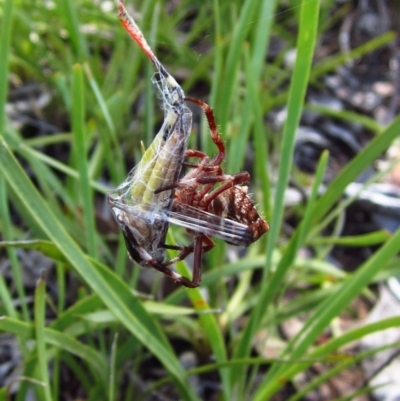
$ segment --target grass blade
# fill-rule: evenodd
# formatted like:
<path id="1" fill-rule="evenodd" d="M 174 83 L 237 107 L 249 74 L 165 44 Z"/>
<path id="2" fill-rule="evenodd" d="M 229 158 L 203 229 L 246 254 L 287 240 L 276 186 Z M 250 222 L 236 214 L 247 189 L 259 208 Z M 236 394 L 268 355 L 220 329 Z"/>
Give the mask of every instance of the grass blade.
<path id="1" fill-rule="evenodd" d="M 42 277 L 38 283 L 36 287 L 35 294 L 35 304 L 34 308 L 35 320 L 35 330 L 36 346 L 38 355 L 39 369 L 40 378 L 44 385 L 44 392 L 46 401 L 52 401 L 51 390 L 48 368 L 48 361 L 46 351 L 44 330 L 45 328 L 45 295 L 46 297 L 45 288 L 45 281 Z"/>
<path id="2" fill-rule="evenodd" d="M 52 345 L 58 349 L 69 352 L 85 361 L 101 379 L 105 384 L 107 377 L 107 366 L 106 362 L 100 353 L 91 346 L 85 345 L 71 336 L 49 328 L 44 328 L 43 334 L 44 342 L 49 345 Z M 3 317 L 0 321 L 0 330 L 17 335 L 21 340 L 33 340 L 35 336 L 34 326 L 13 318 Z M 76 313 L 73 318 L 76 320 Z"/>
<path id="3" fill-rule="evenodd" d="M 311 68 L 312 58 L 317 34 L 318 20 L 319 0 L 307 1 L 302 2 L 301 16 L 299 34 L 297 48 L 297 56 L 290 88 L 288 103 L 288 114 L 284 129 L 281 147 L 279 173 L 274 203 L 275 207 L 273 211 L 268 238 L 266 263 L 263 278 L 262 288 L 259 301 L 251 316 L 250 322 L 245 329 L 240 342 L 235 352 L 235 358 L 243 358 L 248 356 L 251 348 L 252 340 L 267 306 L 270 298 L 268 291 L 268 284 L 269 272 L 272 262 L 273 250 L 279 236 L 283 216 L 284 196 L 288 181 L 292 165 L 295 135 L 299 122 Z M 236 383 L 240 376 L 244 377 L 242 370 L 238 369 L 233 382 Z"/>
<path id="4" fill-rule="evenodd" d="M 85 114 L 83 74 L 81 65 L 75 65 L 73 72 L 73 80 L 72 97 L 74 100 L 72 106 L 72 126 L 74 137 L 74 151 L 75 159 L 79 175 L 79 187 L 81 195 L 81 200 L 83 204 L 83 212 L 86 241 L 88 251 L 91 256 L 96 257 L 97 253 L 96 244 L 96 231 L 94 218 L 93 201 L 93 196 L 90 183 L 87 160 L 87 150 L 84 119 Z"/>
<path id="5" fill-rule="evenodd" d="M 339 290 L 335 292 L 323 302 L 319 306 L 310 319 L 306 323 L 301 331 L 290 343 L 284 356 L 290 359 L 302 358 L 321 332 L 331 321 L 333 317 L 337 316 L 372 280 L 377 273 L 377 266 L 385 266 L 390 260 L 394 256 L 400 251 L 400 229 L 398 232 L 369 259 L 351 276 L 345 281 Z M 255 401 L 259 401 L 269 399 L 280 387 L 283 379 L 289 379 L 290 371 L 294 366 L 275 365 L 267 376 L 267 378 L 258 390 L 254 398 Z M 304 366 L 300 368 L 303 370 Z"/>
<path id="6" fill-rule="evenodd" d="M 12 18 L 13 0 L 4 0 L 2 22 L 0 28 L 0 120 L 0 136 L 5 132 L 6 116 L 6 102 L 8 91 L 8 64 L 12 25 Z M 23 286 L 20 266 L 14 250 L 8 248 L 7 252 L 13 272 L 19 298 L 21 301 L 23 316 L 28 320 L 29 314 L 25 300 L 25 292 Z M 0 213 L 3 232 L 5 239 L 12 239 L 10 215 L 7 200 L 7 189 L 4 179 L 0 175 Z M 8 288 L 3 277 L 0 277 L 0 295 L 5 305 L 7 313 L 11 316 L 16 317 L 17 313 Z"/>
<path id="7" fill-rule="evenodd" d="M 183 371 L 176 357 L 166 345 L 166 339 L 160 338 L 160 329 L 154 330 L 158 326 L 146 312 L 142 306 L 130 292 L 123 294 L 128 298 L 123 298 L 120 292 L 110 285 L 92 264 L 87 261 L 85 256 L 76 244 L 68 235 L 65 230 L 43 200 L 10 151 L 6 143 L 1 138 L 0 143 L 0 171 L 19 198 L 26 209 L 46 234 L 62 252 L 64 256 L 82 277 L 86 279 L 91 288 L 101 297 L 104 302 L 121 322 L 142 344 L 150 349 L 152 353 L 158 357 L 173 378 L 178 390 L 183 398 L 193 400 L 198 399 L 187 382 Z M 131 308 L 133 303 L 136 309 Z"/>

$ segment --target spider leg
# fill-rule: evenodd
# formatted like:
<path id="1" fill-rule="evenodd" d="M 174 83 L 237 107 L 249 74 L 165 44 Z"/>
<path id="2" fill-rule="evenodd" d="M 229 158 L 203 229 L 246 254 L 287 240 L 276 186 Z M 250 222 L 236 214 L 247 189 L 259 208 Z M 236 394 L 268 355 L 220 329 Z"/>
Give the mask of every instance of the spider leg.
<path id="1" fill-rule="evenodd" d="M 198 99 L 193 98 L 189 97 L 186 97 L 185 100 L 196 104 L 204 110 L 210 129 L 210 134 L 213 141 L 216 145 L 219 151 L 219 152 L 210 163 L 210 165 L 220 165 L 223 161 L 225 157 L 225 147 L 222 139 L 219 133 L 216 125 L 215 118 L 213 113 L 213 109 L 206 103 Z"/>
<path id="2" fill-rule="evenodd" d="M 211 239 L 207 236 L 203 235 L 197 235 L 194 240 L 190 245 L 186 246 L 178 246 L 165 244 L 161 246 L 166 249 L 170 249 L 180 251 L 180 254 L 176 257 L 168 261 L 165 265 L 168 266 L 185 259 L 189 254 L 199 252 L 197 248 L 201 245 L 197 244 L 197 239 L 201 237 L 202 241 L 199 242 L 202 244 L 201 253 L 205 253 L 211 250 L 215 245 Z M 205 244 L 202 243 L 205 242 Z"/>
<path id="3" fill-rule="evenodd" d="M 208 171 L 217 172 L 218 174 L 222 174 L 222 168 L 218 165 L 220 164 L 216 165 L 211 164 L 210 159 L 206 154 L 200 151 L 196 150 L 188 149 L 185 153 L 185 158 L 190 158 L 195 157 L 200 159 L 200 163 L 197 163 L 183 162 L 184 167 L 196 168 L 200 170 L 201 171 Z"/>
<path id="4" fill-rule="evenodd" d="M 188 149 L 185 152 L 185 158 L 194 157 L 198 158 L 202 160 L 204 159 L 208 159 L 209 158 L 205 153 L 198 150 Z"/>
<path id="5" fill-rule="evenodd" d="M 222 193 L 228 190 L 236 185 L 239 185 L 249 181 L 250 177 L 249 172 L 242 172 L 235 175 L 224 175 L 224 174 L 196 177 L 189 179 L 195 181 L 197 185 L 202 185 L 203 187 L 200 191 L 195 194 L 195 198 L 197 201 L 197 203 L 203 202 L 203 205 L 207 211 L 207 206 L 218 196 Z M 185 176 L 181 181 L 173 186 L 173 188 L 163 188 L 163 190 L 181 188 L 186 189 L 190 184 L 188 179 L 185 183 Z M 221 182 L 225 183 L 210 193 L 209 193 L 214 185 Z"/>
<path id="6" fill-rule="evenodd" d="M 173 184 L 158 188 L 153 192 L 156 194 L 169 190 L 180 188 L 186 188 L 190 185 L 189 181 L 195 182 L 197 186 L 198 185 L 208 185 L 200 192 L 199 197 L 201 198 L 217 183 L 226 181 L 231 180 L 231 176 L 235 182 L 234 176 L 223 175 L 222 167 L 218 166 L 209 166 L 197 165 L 189 163 L 182 163 L 186 166 L 198 169 L 197 174 L 202 174 L 203 171 L 216 174 L 208 176 L 204 175 L 199 177 L 194 176 L 188 179 L 187 176 L 183 177 L 182 180 Z M 243 182 L 249 181 L 246 178 Z"/>
<path id="7" fill-rule="evenodd" d="M 183 260 L 194 251 L 194 245 L 193 243 L 188 246 L 177 246 L 164 244 L 163 247 L 166 249 L 170 249 L 178 251 L 180 251 L 180 254 L 174 258 L 169 260 L 166 264 L 166 266 L 172 265 L 173 264 L 179 261 Z"/>
<path id="8" fill-rule="evenodd" d="M 218 174 L 222 174 L 222 168 L 219 166 L 211 166 L 200 164 L 192 163 L 188 162 L 184 162 L 181 164 L 185 167 L 187 167 L 200 170 L 201 171 L 214 172 Z"/>
<path id="9" fill-rule="evenodd" d="M 235 175 L 225 175 L 225 174 L 213 176 L 211 175 L 209 176 L 205 175 L 200 177 L 195 180 L 199 184 L 214 184 L 224 182 L 228 183 L 226 185 L 232 184 L 231 185 L 231 186 L 244 183 L 249 181 L 250 177 L 249 173 L 247 172 L 242 172 Z"/>
<path id="10" fill-rule="evenodd" d="M 226 183 L 222 185 L 209 194 L 204 201 L 206 206 L 210 205 L 211 202 L 222 193 L 228 190 L 236 185 L 239 185 L 249 181 L 250 177 L 249 173 L 247 172 L 242 172 L 232 176 L 227 176 L 229 177 Z M 218 182 L 223 182 L 224 180 L 220 181 Z M 223 177 L 225 176 L 220 176 Z M 220 177 L 215 177 L 218 178 Z"/>
<path id="11" fill-rule="evenodd" d="M 193 278 L 191 283 L 194 287 L 198 287 L 201 282 L 201 275 L 202 271 L 201 266 L 201 261 L 203 253 L 210 251 L 215 245 L 213 241 L 207 235 L 199 234 L 201 235 L 196 235 L 194 241 L 188 246 L 184 247 L 165 245 L 166 248 L 170 249 L 181 250 L 181 252 L 176 258 L 172 259 L 168 262 L 168 265 L 185 259 L 190 253 L 194 253 L 193 272 Z"/>
<path id="12" fill-rule="evenodd" d="M 202 258 L 202 254 L 207 252 L 211 250 L 215 245 L 213 241 L 209 237 L 205 235 L 199 235 L 195 237 L 194 244 L 194 249 L 193 253 L 194 253 L 193 276 L 193 283 L 197 283 L 200 284 L 202 271 L 201 266 Z"/>

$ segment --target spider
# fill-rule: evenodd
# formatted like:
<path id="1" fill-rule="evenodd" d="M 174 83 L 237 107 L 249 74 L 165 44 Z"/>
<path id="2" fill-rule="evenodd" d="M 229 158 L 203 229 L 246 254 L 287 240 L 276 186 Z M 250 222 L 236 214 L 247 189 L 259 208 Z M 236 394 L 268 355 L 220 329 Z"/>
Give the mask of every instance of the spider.
<path id="1" fill-rule="evenodd" d="M 190 253 L 194 253 L 193 274 L 189 287 L 197 287 L 201 281 L 201 262 L 202 254 L 211 250 L 215 245 L 211 238 L 213 236 L 218 237 L 230 244 L 240 246 L 248 246 L 259 239 L 269 228 L 268 223 L 260 216 L 247 192 L 247 186 L 242 185 L 250 180 L 249 172 L 243 172 L 233 175 L 225 175 L 221 166 L 225 156 L 225 147 L 217 129 L 212 108 L 204 102 L 198 99 L 188 97 L 184 100 L 197 104 L 204 110 L 210 129 L 211 138 L 218 148 L 218 152 L 212 160 L 203 152 L 196 150 L 186 150 L 184 158 L 199 158 L 199 163 L 195 164 L 187 162 L 182 163 L 187 167 L 193 168 L 175 184 L 159 188 L 155 193 L 161 193 L 166 190 L 175 190 L 170 221 L 186 228 L 188 232 L 194 236 L 194 240 L 189 246 L 181 247 L 181 252 L 177 257 L 168 262 L 169 265 L 188 256 Z M 189 283 L 176 280 L 187 287 Z M 221 185 L 215 188 L 216 183 Z M 173 221 L 174 216 L 179 218 Z"/>

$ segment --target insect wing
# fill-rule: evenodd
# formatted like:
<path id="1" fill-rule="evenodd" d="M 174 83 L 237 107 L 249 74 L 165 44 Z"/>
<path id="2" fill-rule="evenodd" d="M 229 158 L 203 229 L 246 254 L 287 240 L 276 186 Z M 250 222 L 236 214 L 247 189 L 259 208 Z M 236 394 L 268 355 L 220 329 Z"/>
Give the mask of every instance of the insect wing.
<path id="1" fill-rule="evenodd" d="M 144 220 L 151 224 L 162 221 L 176 225 L 197 233 L 219 238 L 231 244 L 239 246 L 245 245 L 251 242 L 252 234 L 251 229 L 244 224 L 225 218 L 200 210 L 188 205 L 175 201 L 174 202 L 173 210 L 160 209 L 159 205 L 148 205 L 144 208 L 138 205 L 130 205 L 115 199 L 109 199 L 115 214 L 116 208 L 128 214 L 133 218 L 139 218 Z"/>
<path id="2" fill-rule="evenodd" d="M 116 218 L 117 222 L 119 222 L 121 216 L 126 216 L 124 224 L 130 225 L 127 220 L 141 219 L 150 225 L 161 221 L 166 223 L 164 224 L 168 224 L 167 210 L 165 210 L 158 204 L 136 204 L 128 203 L 120 198 L 115 198 L 111 196 L 111 192 L 108 197 L 108 202 L 114 215 Z"/>
<path id="3" fill-rule="evenodd" d="M 251 242 L 252 233 L 250 228 L 246 225 L 233 220 L 216 215 L 179 202 L 174 200 L 172 211 L 168 212 L 170 223 L 180 226 L 197 233 L 219 238 L 228 243 L 239 246 L 245 245 Z"/>

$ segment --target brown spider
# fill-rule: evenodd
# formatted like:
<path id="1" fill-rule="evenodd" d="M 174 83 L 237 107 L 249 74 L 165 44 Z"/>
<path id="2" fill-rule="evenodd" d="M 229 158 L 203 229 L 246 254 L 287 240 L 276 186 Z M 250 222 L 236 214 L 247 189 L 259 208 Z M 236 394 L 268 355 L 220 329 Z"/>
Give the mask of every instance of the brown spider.
<path id="1" fill-rule="evenodd" d="M 195 150 L 188 150 L 184 153 L 186 158 L 199 158 L 199 164 L 184 162 L 185 166 L 192 168 L 178 183 L 160 188 L 155 193 L 175 189 L 175 194 L 172 206 L 171 218 L 175 215 L 179 217 L 176 221 L 170 220 L 176 224 L 185 227 L 190 234 L 194 235 L 194 239 L 191 245 L 182 248 L 179 256 L 171 260 L 168 264 L 181 260 L 193 252 L 194 253 L 193 276 L 190 287 L 197 287 L 201 281 L 201 262 L 202 254 L 212 249 L 214 245 L 211 236 L 222 238 L 227 243 L 239 246 L 248 246 L 259 239 L 263 234 L 269 230 L 269 225 L 259 214 L 247 193 L 247 186 L 242 185 L 250 180 L 249 172 L 243 172 L 233 175 L 224 174 L 221 165 L 225 157 L 225 147 L 217 129 L 212 108 L 203 101 L 188 97 L 184 100 L 197 104 L 204 110 L 209 124 L 211 137 L 218 149 L 217 155 L 211 160 L 205 153 Z M 180 283 L 188 287 L 186 281 Z M 216 183 L 221 185 L 215 188 Z"/>

